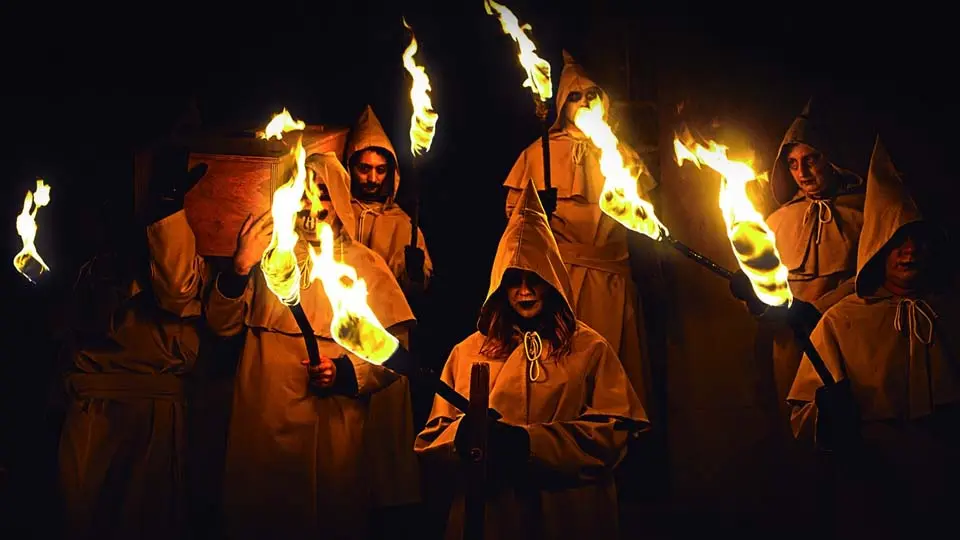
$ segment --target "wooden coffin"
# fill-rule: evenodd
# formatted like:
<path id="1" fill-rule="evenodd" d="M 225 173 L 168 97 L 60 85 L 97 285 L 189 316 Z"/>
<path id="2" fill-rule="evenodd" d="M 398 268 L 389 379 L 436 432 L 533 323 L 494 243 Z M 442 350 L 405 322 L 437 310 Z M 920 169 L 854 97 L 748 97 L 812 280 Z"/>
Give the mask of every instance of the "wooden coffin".
<path id="1" fill-rule="evenodd" d="M 253 131 L 235 133 L 194 136 L 188 140 L 180 140 L 190 149 L 189 168 L 201 163 L 208 165 L 206 175 L 185 195 L 185 213 L 196 237 L 198 253 L 204 256 L 232 256 L 236 247 L 238 233 L 244 221 L 249 215 L 258 216 L 270 210 L 272 195 L 277 188 L 288 181 L 294 165 L 288 144 L 295 141 L 294 134 L 288 134 L 284 141 L 258 139 Z M 314 125 L 306 128 L 303 133 L 303 142 L 307 155 L 325 152 L 335 152 L 341 160 L 349 129 Z M 137 179 L 137 193 L 145 192 L 145 179 Z M 139 177 L 143 166 L 138 162 L 137 171 Z"/>

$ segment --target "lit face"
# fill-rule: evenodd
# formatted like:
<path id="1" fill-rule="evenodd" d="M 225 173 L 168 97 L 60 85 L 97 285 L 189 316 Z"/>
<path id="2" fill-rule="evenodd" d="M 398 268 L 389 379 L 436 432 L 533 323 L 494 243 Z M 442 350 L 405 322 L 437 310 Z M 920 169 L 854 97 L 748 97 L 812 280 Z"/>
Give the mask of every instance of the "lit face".
<path id="1" fill-rule="evenodd" d="M 835 175 L 832 165 L 821 152 L 803 143 L 798 143 L 791 147 L 786 157 L 786 162 L 792 177 L 801 191 L 808 196 L 816 198 L 825 196 L 833 189 L 835 182 Z"/>
<path id="2" fill-rule="evenodd" d="M 374 150 L 368 149 L 360 152 L 358 156 L 352 159 L 351 172 L 351 183 L 360 192 L 356 194 L 372 198 L 378 196 L 389 171 L 389 164 L 386 157 Z"/>
<path id="3" fill-rule="evenodd" d="M 302 209 L 298 212 L 295 227 L 300 238 L 310 241 L 318 240 L 318 228 L 321 223 L 325 222 L 332 227 L 336 218 L 336 214 L 333 208 L 328 190 L 325 184 L 317 180 L 316 185 L 318 195 L 321 202 L 321 208 L 314 213 L 310 199 L 305 193 L 301 200 Z M 308 183 L 314 179 L 313 171 L 311 169 L 308 173 Z"/>
<path id="4" fill-rule="evenodd" d="M 535 273 L 516 269 L 509 269 L 505 275 L 502 284 L 505 289 L 509 304 L 521 318 L 532 319 L 541 314 L 549 287 L 547 283 Z"/>
<path id="5" fill-rule="evenodd" d="M 591 102 L 596 99 L 602 99 L 602 90 L 597 87 L 592 87 L 583 91 L 573 91 L 569 93 L 563 106 L 563 119 L 566 128 L 575 128 L 575 116 L 579 108 L 589 108 Z"/>
<path id="6" fill-rule="evenodd" d="M 925 274 L 926 265 L 929 261 L 928 256 L 929 250 L 926 242 L 921 235 L 909 231 L 905 234 L 897 236 L 891 241 L 893 244 L 888 253 L 885 262 L 885 281 L 889 288 L 897 290 L 909 290 L 916 289 Z"/>

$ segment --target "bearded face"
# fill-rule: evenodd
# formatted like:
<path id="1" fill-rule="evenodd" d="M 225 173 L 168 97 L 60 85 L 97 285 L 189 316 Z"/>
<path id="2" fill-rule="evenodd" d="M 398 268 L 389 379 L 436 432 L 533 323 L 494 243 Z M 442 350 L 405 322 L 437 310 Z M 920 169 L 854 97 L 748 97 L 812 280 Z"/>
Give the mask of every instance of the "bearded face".
<path id="1" fill-rule="evenodd" d="M 373 149 L 367 149 L 360 152 L 351 159 L 351 184 L 354 197 L 363 200 L 371 200 L 384 194 L 384 184 L 392 174 L 392 164 L 385 152 Z"/>

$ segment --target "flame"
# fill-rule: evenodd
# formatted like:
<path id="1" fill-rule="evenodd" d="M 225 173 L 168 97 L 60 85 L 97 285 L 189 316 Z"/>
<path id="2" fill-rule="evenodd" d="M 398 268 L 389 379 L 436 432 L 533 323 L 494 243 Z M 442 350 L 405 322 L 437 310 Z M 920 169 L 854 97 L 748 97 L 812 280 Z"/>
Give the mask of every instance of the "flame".
<path id="1" fill-rule="evenodd" d="M 766 174 L 758 176 L 749 162 L 734 161 L 726 157 L 727 147 L 718 144 L 714 141 L 708 141 L 709 148 L 694 142 L 685 145 L 677 136 L 673 143 L 678 164 L 682 166 L 685 160 L 691 161 L 699 168 L 702 163 L 722 175 L 719 202 L 727 229 L 727 233 L 740 267 L 750 280 L 759 299 L 769 306 L 789 306 L 793 299 L 788 282 L 788 270 L 782 263 L 777 248 L 774 234 L 750 200 L 747 191 L 748 182 L 762 179 Z"/>
<path id="2" fill-rule="evenodd" d="M 330 330 L 334 340 L 343 347 L 366 361 L 379 365 L 389 359 L 399 346 L 399 341 L 383 327 L 367 303 L 367 288 L 364 280 L 358 277 L 356 270 L 347 264 L 333 260 L 334 244 L 333 229 L 326 223 L 321 223 L 318 232 L 320 240 L 320 250 L 318 254 L 311 243 L 308 248 L 312 264 L 309 279 L 320 281 L 331 304 L 333 314 Z"/>
<path id="3" fill-rule="evenodd" d="M 258 137 L 268 140 L 275 138 L 281 141 L 283 133 L 291 131 L 302 130 L 306 127 L 304 121 L 295 121 L 285 107 L 282 112 L 274 116 L 263 131 L 257 131 Z"/>
<path id="4" fill-rule="evenodd" d="M 550 64 L 535 53 L 536 46 L 525 32 L 532 30 L 532 26 L 528 24 L 520 25 L 518 19 L 509 8 L 492 0 L 484 0 L 484 7 L 488 15 L 493 15 L 495 11 L 500 22 L 504 33 L 509 35 L 517 43 L 519 50 L 518 57 L 523 68 L 527 72 L 527 77 L 523 83 L 523 87 L 529 87 L 535 95 L 544 103 L 553 97 Z"/>
<path id="5" fill-rule="evenodd" d="M 618 148 L 619 142 L 609 125 L 604 120 L 603 104 L 599 98 L 591 101 L 590 108 L 581 107 L 575 114 L 575 124 L 600 150 L 600 168 L 605 180 L 599 204 L 605 213 L 629 229 L 638 232 L 658 241 L 669 235 L 669 231 L 658 219 L 651 203 L 641 198 L 638 192 L 637 177 L 626 166 Z"/>
<path id="6" fill-rule="evenodd" d="M 16 229 L 22 240 L 23 247 L 13 260 L 14 267 L 25 277 L 33 283 L 37 283 L 37 277 L 50 270 L 39 254 L 35 245 L 37 231 L 36 216 L 38 209 L 50 203 L 50 186 L 46 184 L 43 179 L 38 179 L 36 183 L 36 189 L 32 192 L 28 190 L 25 197 L 22 211 L 16 218 Z"/>
<path id="7" fill-rule="evenodd" d="M 292 178 L 274 192 L 271 210 L 273 221 L 273 228 L 271 240 L 261 259 L 261 269 L 268 287 L 284 305 L 297 305 L 300 300 L 300 287 L 301 273 L 294 250 L 299 238 L 295 227 L 297 214 L 302 208 L 302 199 L 305 192 L 310 193 L 316 190 L 307 190 L 307 177 L 305 163 L 306 156 L 301 136 L 292 151 L 296 165 Z M 284 132 L 304 129 L 305 125 L 302 121 L 294 121 L 285 108 L 281 113 L 275 115 L 260 136 L 269 140 L 272 136 L 281 139 Z M 320 199 L 316 196 L 316 206 Z M 315 197 L 309 197 L 312 203 Z"/>
<path id="8" fill-rule="evenodd" d="M 429 151 L 435 132 L 435 128 L 439 115 L 433 109 L 430 96 L 431 86 L 424 67 L 416 64 L 413 58 L 418 49 L 416 38 L 411 28 L 403 18 L 402 22 L 405 28 L 411 31 L 411 41 L 402 56 L 403 60 L 403 65 L 412 78 L 410 96 L 413 112 L 411 117 L 410 130 L 411 152 L 415 156 Z"/>

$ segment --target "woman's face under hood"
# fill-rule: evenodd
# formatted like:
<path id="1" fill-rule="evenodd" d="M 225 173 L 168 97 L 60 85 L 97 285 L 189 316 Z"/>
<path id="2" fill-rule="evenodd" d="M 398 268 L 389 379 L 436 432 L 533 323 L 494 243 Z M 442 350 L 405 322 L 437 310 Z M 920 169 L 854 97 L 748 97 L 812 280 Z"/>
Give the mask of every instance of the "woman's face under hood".
<path id="1" fill-rule="evenodd" d="M 592 86 L 582 90 L 573 90 L 568 93 L 562 109 L 562 120 L 563 128 L 568 131 L 580 131 L 576 128 L 575 121 L 576 114 L 580 108 L 589 108 L 592 101 L 603 98 L 603 91 L 598 87 Z"/>
<path id="2" fill-rule="evenodd" d="M 920 288 L 922 283 L 929 277 L 930 249 L 928 238 L 919 227 L 912 227 L 908 226 L 901 230 L 893 237 L 888 245 L 884 265 L 886 287 L 894 292 L 916 290 Z"/>
<path id="3" fill-rule="evenodd" d="M 551 289 L 547 282 L 533 272 L 513 268 L 506 271 L 501 285 L 504 289 L 510 306 L 519 316 L 525 319 L 533 319 L 540 315 L 543 311 L 546 297 Z"/>

